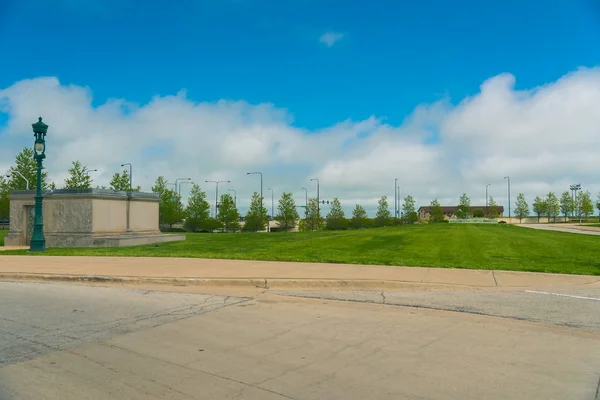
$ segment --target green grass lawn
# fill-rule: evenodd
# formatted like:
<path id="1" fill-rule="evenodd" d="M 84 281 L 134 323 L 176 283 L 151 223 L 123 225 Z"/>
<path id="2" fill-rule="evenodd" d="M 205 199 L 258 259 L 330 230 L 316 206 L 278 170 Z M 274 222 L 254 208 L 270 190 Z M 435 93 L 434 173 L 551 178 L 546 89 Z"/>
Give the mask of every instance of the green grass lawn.
<path id="1" fill-rule="evenodd" d="M 349 231 L 306 233 L 188 234 L 186 241 L 127 248 L 65 249 L 49 249 L 44 255 L 156 256 L 161 257 L 190 257 L 342 263 L 494 269 L 600 275 L 600 259 L 597 252 L 600 248 L 600 236 L 537 230 L 507 225 L 460 225 L 440 224 L 436 225 L 421 225 Z M 27 251 L 9 251 L 4 254 L 27 254 Z"/>

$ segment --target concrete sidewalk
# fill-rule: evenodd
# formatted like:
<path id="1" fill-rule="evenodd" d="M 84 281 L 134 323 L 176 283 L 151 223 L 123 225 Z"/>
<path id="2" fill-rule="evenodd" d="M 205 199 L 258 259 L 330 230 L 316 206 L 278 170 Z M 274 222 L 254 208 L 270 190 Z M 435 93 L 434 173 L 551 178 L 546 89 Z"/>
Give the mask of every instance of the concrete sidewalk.
<path id="1" fill-rule="evenodd" d="M 537 288 L 559 286 L 587 285 L 593 287 L 600 286 L 600 276 L 569 275 L 504 271 L 361 265 L 281 262 L 182 258 L 94 257 L 4 256 L 0 256 L 0 279 L 21 280 L 103 281 L 121 283 L 146 283 L 175 285 L 232 286 L 268 288 L 385 288 L 389 289 L 398 288 L 432 286 L 474 287 L 485 288 Z"/>

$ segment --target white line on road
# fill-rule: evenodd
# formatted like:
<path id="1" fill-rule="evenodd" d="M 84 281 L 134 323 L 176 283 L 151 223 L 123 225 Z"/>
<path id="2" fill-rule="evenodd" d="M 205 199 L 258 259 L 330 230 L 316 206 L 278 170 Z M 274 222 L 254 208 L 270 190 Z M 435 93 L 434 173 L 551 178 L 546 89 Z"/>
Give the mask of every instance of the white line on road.
<path id="1" fill-rule="evenodd" d="M 531 293 L 540 294 L 553 295 L 557 296 L 573 298 L 580 299 L 596 301 L 600 301 L 600 298 L 588 297 L 583 296 L 569 295 L 565 294 L 548 292 L 540 291 L 535 291 L 527 290 L 524 292 Z"/>

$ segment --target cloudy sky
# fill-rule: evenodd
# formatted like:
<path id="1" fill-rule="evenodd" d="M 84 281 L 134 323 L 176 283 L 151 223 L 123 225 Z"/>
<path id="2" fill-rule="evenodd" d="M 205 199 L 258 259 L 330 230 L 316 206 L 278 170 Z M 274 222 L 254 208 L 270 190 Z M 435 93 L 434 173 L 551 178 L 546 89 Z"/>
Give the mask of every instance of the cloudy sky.
<path id="1" fill-rule="evenodd" d="M 412 194 L 422 206 L 437 197 L 443 205 L 454 205 L 463 192 L 470 194 L 473 203 L 485 204 L 485 185 L 490 183 L 490 194 L 506 207 L 507 191 L 505 176 L 511 176 L 513 203 L 517 193 L 524 192 L 530 203 L 534 196 L 567 189 L 570 183 L 580 183 L 596 197 L 600 187 L 600 58 L 600 9 L 588 0 L 531 2 L 506 1 L 485 6 L 473 1 L 459 1 L 450 7 L 442 1 L 352 3 L 330 0 L 262 0 L 184 1 L 168 7 L 139 1 L 10 0 L 0 3 L 0 53 L 5 55 L 0 78 L 0 172 L 8 168 L 21 148 L 32 144 L 31 124 L 41 115 L 49 125 L 46 165 L 51 179 L 60 185 L 72 160 L 80 160 L 94 172 L 95 183 L 104 186 L 123 163 L 132 162 L 134 183 L 148 190 L 159 174 L 171 181 L 189 176 L 214 198 L 214 186 L 204 180 L 231 180 L 219 190 L 235 189 L 242 211 L 252 192 L 260 190 L 260 179 L 246 172 L 262 171 L 266 198 L 289 190 L 303 204 L 305 187 L 316 197 L 315 177 L 320 180 L 321 199 L 339 198 L 349 211 L 358 202 L 373 211 L 380 196 L 388 195 L 393 210 L 394 181 L 397 177 L 402 196 Z M 183 185 L 182 195 L 186 198 L 190 185 Z"/>

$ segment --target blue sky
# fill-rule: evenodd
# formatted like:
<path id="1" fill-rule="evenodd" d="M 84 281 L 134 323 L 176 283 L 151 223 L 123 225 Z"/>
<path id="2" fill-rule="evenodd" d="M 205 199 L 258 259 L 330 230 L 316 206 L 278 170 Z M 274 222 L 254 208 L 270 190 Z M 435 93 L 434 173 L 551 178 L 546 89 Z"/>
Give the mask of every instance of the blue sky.
<path id="1" fill-rule="evenodd" d="M 482 186 L 497 179 L 494 195 L 505 203 L 503 175 L 511 174 L 515 189 L 533 197 L 581 180 L 592 191 L 600 190 L 600 184 L 589 166 L 596 154 L 582 155 L 581 150 L 596 148 L 600 93 L 600 0 L 461 1 L 219 0 L 142 1 L 138 0 L 0 0 L 0 169 L 10 164 L 16 150 L 29 143 L 29 124 L 42 114 L 48 120 L 60 159 L 48 157 L 48 173 L 60 182 L 73 157 L 100 171 L 96 179 L 104 185 L 121 163 L 134 160 L 137 182 L 148 188 L 158 173 L 173 178 L 193 174 L 195 181 L 233 179 L 241 206 L 255 188 L 244 172 L 259 169 L 265 172 L 265 185 L 296 192 L 300 200 L 310 177 L 320 177 L 323 197 L 339 196 L 348 203 L 363 202 L 372 208 L 383 194 L 393 198 L 393 178 L 424 204 L 434 197 L 453 205 L 462 192 L 473 193 L 474 202 L 484 202 Z M 199 148 L 202 154 L 188 153 Z"/>
<path id="2" fill-rule="evenodd" d="M 387 118 L 390 123 L 397 124 L 418 104 L 448 96 L 455 102 L 476 91 L 483 80 L 507 70 L 518 77 L 517 87 L 532 87 L 555 79 L 579 66 L 592 66 L 600 63 L 600 11 L 591 0 L 463 1 L 424 0 L 414 1 L 268 0 L 182 0 L 178 1 L 100 0 L 0 0 L 0 52 L 5 55 L 0 78 L 0 87 L 6 87 L 18 80 L 40 76 L 55 76 L 65 83 L 92 87 L 97 104 L 114 97 L 145 103 L 155 95 L 172 94 L 185 87 L 189 98 L 199 101 L 225 99 L 245 100 L 251 103 L 269 102 L 292 112 L 296 125 L 312 129 L 325 127 L 345 119 L 359 120 L 375 115 Z M 345 35 L 330 48 L 319 41 L 319 37 L 328 31 Z"/>

